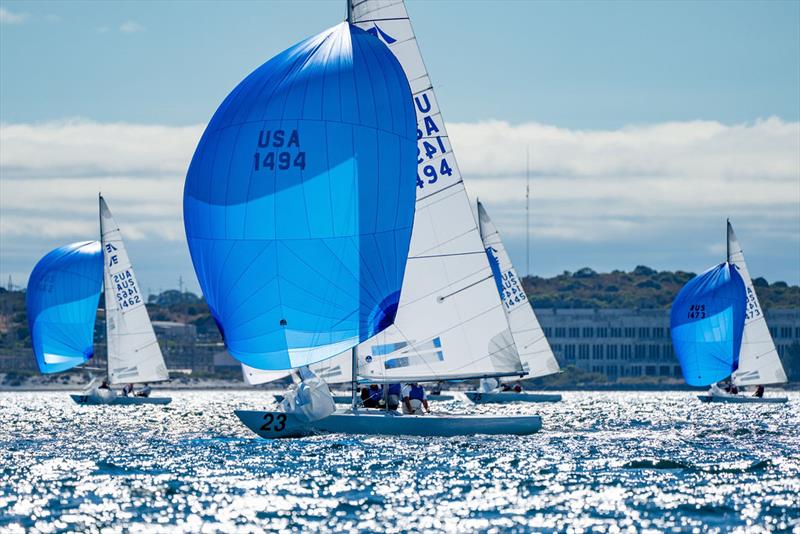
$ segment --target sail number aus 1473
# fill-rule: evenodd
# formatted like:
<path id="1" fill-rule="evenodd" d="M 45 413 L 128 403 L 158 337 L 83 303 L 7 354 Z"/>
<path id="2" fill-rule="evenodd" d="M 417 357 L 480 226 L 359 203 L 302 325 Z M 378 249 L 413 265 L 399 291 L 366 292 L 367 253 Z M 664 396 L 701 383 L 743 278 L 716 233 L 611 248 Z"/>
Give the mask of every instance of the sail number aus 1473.
<path id="1" fill-rule="evenodd" d="M 689 309 L 688 316 L 689 319 L 702 319 L 706 318 L 705 304 L 692 304 Z"/>

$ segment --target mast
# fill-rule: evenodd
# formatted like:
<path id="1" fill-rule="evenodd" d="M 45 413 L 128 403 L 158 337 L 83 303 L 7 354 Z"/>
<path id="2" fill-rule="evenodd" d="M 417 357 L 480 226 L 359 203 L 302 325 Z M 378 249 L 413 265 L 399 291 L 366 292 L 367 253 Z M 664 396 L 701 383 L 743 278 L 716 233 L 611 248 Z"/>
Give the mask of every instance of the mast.
<path id="1" fill-rule="evenodd" d="M 106 365 L 107 379 L 110 379 L 110 360 L 108 356 L 109 346 L 109 337 L 110 333 L 109 326 L 109 319 L 107 311 L 107 287 L 105 257 L 104 251 L 105 245 L 103 235 L 102 208 L 103 197 L 101 191 L 98 194 L 98 215 L 100 234 L 101 254 L 103 258 L 103 297 L 104 320 L 106 339 Z"/>
<path id="2" fill-rule="evenodd" d="M 526 147 L 526 276 L 530 276 L 530 230 L 530 187 L 529 164 L 529 147 Z"/>
<path id="3" fill-rule="evenodd" d="M 729 229 L 730 225 L 729 218 L 726 218 L 726 231 L 725 235 L 726 245 L 726 262 L 730 262 L 730 239 L 729 235 L 730 233 Z"/>
<path id="4" fill-rule="evenodd" d="M 358 345 L 356 345 L 352 348 L 351 355 L 351 361 L 352 365 L 351 376 L 351 399 L 352 409 L 355 411 L 357 408 L 357 349 Z"/>
<path id="5" fill-rule="evenodd" d="M 347 22 L 352 24 L 352 1 L 350 0 L 346 0 L 346 17 Z"/>

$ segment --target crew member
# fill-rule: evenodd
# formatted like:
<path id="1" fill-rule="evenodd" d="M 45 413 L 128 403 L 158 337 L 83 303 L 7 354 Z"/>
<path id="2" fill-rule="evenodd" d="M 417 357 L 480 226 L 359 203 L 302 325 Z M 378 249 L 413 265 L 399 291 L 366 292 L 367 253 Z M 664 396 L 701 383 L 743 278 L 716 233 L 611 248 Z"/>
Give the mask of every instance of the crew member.
<path id="1" fill-rule="evenodd" d="M 367 388 L 362 389 L 362 403 L 365 408 L 379 408 L 383 397 L 382 388 L 376 384 L 372 384 Z"/>
<path id="2" fill-rule="evenodd" d="M 152 391 L 151 387 L 146 383 L 145 383 L 143 388 L 142 388 L 138 391 L 137 391 L 135 395 L 139 397 L 149 397 Z"/>
<path id="3" fill-rule="evenodd" d="M 122 392 L 123 396 L 128 396 L 132 394 L 134 389 L 133 384 L 129 383 L 130 384 L 127 384 L 123 387 Z"/>
<path id="4" fill-rule="evenodd" d="M 387 405 L 388 409 L 393 411 L 398 409 L 400 402 L 402 393 L 402 389 L 401 384 L 397 383 L 398 384 L 391 384 L 388 386 L 387 397 Z"/>
<path id="5" fill-rule="evenodd" d="M 108 380 L 106 379 L 105 381 L 104 379 L 100 386 L 98 386 L 98 389 L 110 389 L 110 386 Z"/>
<path id="6" fill-rule="evenodd" d="M 764 393 L 764 387 L 763 385 L 759 385 L 756 389 L 754 395 L 755 397 L 762 398 Z"/>
<path id="7" fill-rule="evenodd" d="M 430 411 L 424 389 L 419 383 L 410 383 L 405 385 L 402 392 L 404 413 L 409 414 L 415 414 L 430 413 Z"/>

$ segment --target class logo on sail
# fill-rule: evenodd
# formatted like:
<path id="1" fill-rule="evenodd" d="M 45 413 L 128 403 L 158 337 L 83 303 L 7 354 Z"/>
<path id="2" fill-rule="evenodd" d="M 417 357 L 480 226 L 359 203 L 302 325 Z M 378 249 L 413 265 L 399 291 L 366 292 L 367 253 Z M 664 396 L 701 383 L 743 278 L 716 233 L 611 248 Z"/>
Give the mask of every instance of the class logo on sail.
<path id="1" fill-rule="evenodd" d="M 366 32 L 386 42 L 386 44 L 392 44 L 396 42 L 396 39 L 390 36 L 382 30 L 375 24 L 373 24 L 373 27 L 365 31 Z"/>

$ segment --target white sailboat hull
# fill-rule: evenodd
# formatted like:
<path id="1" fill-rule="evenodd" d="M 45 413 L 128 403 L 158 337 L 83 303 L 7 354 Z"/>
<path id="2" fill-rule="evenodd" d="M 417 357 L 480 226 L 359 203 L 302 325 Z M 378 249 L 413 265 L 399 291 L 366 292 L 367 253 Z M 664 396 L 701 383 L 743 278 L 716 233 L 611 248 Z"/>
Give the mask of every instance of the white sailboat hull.
<path id="1" fill-rule="evenodd" d="M 127 397 L 119 396 L 115 397 L 109 401 L 105 401 L 93 395 L 71 394 L 70 396 L 78 405 L 142 405 L 146 404 L 165 405 L 171 402 L 171 397 Z"/>
<path id="2" fill-rule="evenodd" d="M 447 395 L 444 394 L 440 395 L 427 395 L 427 400 L 432 401 L 450 401 L 456 398 L 452 395 Z M 351 395 L 332 395 L 333 399 L 335 403 L 340 404 L 350 404 L 352 400 Z M 283 401 L 284 395 L 280 394 L 276 394 L 274 397 L 275 401 L 279 403 Z"/>
<path id="3" fill-rule="evenodd" d="M 493 392 L 485 393 L 474 391 L 466 391 L 464 394 L 469 400 L 476 404 L 501 403 L 523 402 L 530 403 L 553 402 L 560 402 L 563 397 L 559 394 L 540 394 L 524 392 Z"/>
<path id="4" fill-rule="evenodd" d="M 541 417 L 535 416 L 435 415 L 416 416 L 412 415 L 401 415 L 379 411 L 340 411 L 317 421 L 305 422 L 298 419 L 295 415 L 272 411 L 256 411 L 238 410 L 234 413 L 251 430 L 260 436 L 269 439 L 299 437 L 322 433 L 332 433 L 374 435 L 390 435 L 437 436 L 444 437 L 480 435 L 526 435 L 535 433 L 541 429 Z"/>
<path id="5" fill-rule="evenodd" d="M 702 395 L 698 395 L 698 399 L 703 402 L 731 403 L 754 404 L 759 404 L 763 403 L 776 404 L 784 403 L 788 402 L 788 397 L 760 397 L 741 395 L 714 395 L 704 394 Z"/>

